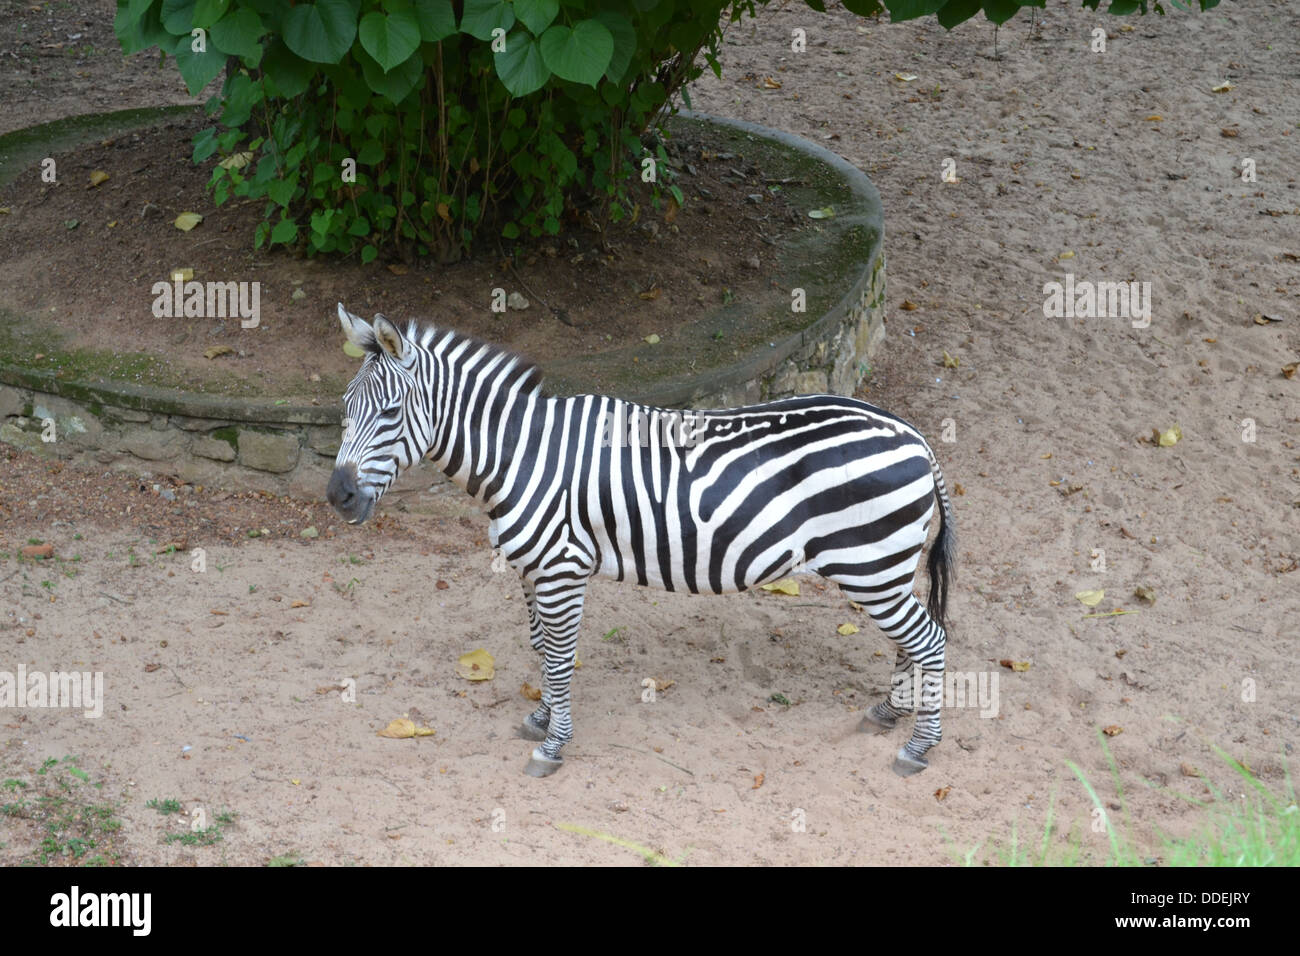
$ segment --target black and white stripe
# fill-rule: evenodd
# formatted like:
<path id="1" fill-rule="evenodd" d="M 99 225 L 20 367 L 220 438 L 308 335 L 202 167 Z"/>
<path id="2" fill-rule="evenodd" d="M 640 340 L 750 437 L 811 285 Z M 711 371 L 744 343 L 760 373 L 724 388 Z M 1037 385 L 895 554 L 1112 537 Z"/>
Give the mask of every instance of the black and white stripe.
<path id="1" fill-rule="evenodd" d="M 644 407 L 605 396 L 546 397 L 537 367 L 508 351 L 449 330 L 411 323 L 403 333 L 380 315 L 370 325 L 339 307 L 344 332 L 368 354 L 345 396 L 347 426 L 328 491 L 329 500 L 350 522 L 364 521 L 399 471 L 425 456 L 489 509 L 491 541 L 521 575 L 529 613 L 531 643 L 543 656 L 543 703 L 524 721 L 524 735 L 540 741 L 527 770 L 538 776 L 555 771 L 572 732 L 569 692 L 587 579 L 596 574 L 691 593 L 732 593 L 775 580 L 795 570 L 815 572 L 839 584 L 898 645 L 892 692 L 863 718 L 864 729 L 892 728 L 898 716 L 917 711 L 915 731 L 894 765 L 903 774 L 924 769 L 926 752 L 939 741 L 945 643 L 944 612 L 956 552 L 952 513 L 941 471 L 926 441 L 908 423 L 862 401 L 830 395 L 802 396 L 745 408 L 692 412 Z M 936 503 L 940 506 L 939 534 L 927 561 L 932 583 L 928 609 L 913 596 L 913 581 Z"/>

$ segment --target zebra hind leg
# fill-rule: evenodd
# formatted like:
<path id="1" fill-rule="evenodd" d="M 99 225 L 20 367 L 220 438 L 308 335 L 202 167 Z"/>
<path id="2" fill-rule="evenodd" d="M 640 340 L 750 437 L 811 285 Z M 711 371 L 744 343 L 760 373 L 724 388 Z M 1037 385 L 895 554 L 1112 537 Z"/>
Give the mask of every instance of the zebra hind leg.
<path id="1" fill-rule="evenodd" d="M 526 717 L 519 729 L 519 736 L 524 739 L 541 742 L 547 738 L 550 720 L 550 696 L 545 686 L 545 670 L 543 667 L 543 696 L 539 707 Z M 529 620 L 530 636 L 530 645 L 541 655 L 544 651 L 544 631 L 541 620 L 536 609 L 536 595 L 533 585 L 526 580 L 522 580 Z"/>
<path id="2" fill-rule="evenodd" d="M 891 681 L 891 691 L 886 699 L 878 702 L 870 708 L 859 724 L 859 730 L 863 732 L 879 733 L 896 729 L 898 718 L 913 715 L 916 711 L 915 699 L 913 691 L 915 668 L 914 662 L 900 648 L 896 648 L 896 659 L 894 672 Z"/>
<path id="3" fill-rule="evenodd" d="M 912 736 L 896 756 L 894 768 L 899 775 L 910 776 L 928 768 L 927 752 L 942 740 L 941 709 L 946 645 L 946 634 L 911 592 L 910 580 L 906 587 L 874 592 L 844 588 L 847 593 L 864 606 L 881 630 L 895 642 L 899 656 L 889 697 L 872 707 L 860 728 L 866 730 L 890 729 L 899 717 L 915 711 L 917 716 Z M 916 668 L 920 670 L 920 681 L 916 679 Z"/>

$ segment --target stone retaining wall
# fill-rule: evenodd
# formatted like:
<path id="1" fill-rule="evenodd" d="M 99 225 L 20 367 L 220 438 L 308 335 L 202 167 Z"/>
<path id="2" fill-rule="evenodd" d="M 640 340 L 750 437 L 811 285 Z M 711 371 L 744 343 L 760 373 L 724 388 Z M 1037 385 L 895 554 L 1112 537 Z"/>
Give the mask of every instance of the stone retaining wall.
<path id="1" fill-rule="evenodd" d="M 341 407 L 298 406 L 112 383 L 69 382 L 43 371 L 0 364 L 0 440 L 43 455 L 149 475 L 174 475 L 191 484 L 235 490 L 255 490 L 310 499 L 322 498 L 341 438 Z M 739 357 L 735 363 L 685 380 L 639 388 L 638 400 L 666 407 L 729 408 L 798 394 L 823 393 L 852 394 L 869 371 L 872 356 L 884 335 L 884 294 L 883 213 L 877 191 L 862 172 L 822 147 L 783 133 L 740 121 L 708 118 L 745 136 L 779 142 L 821 165 L 837 181 L 836 249 L 861 267 L 853 284 L 825 314 L 800 332 Z M 441 476 L 429 466 L 413 469 L 398 489 L 424 486 Z M 565 381 L 556 377 L 557 393 L 565 393 Z"/>

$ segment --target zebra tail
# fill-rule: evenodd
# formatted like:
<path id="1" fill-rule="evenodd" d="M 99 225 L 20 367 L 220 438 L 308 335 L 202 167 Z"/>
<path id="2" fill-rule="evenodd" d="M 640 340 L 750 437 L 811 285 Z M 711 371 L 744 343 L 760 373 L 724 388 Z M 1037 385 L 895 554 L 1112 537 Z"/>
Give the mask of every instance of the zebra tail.
<path id="1" fill-rule="evenodd" d="M 955 577 L 956 551 L 956 532 L 950 501 L 942 473 L 932 452 L 930 452 L 930 461 L 935 480 L 935 495 L 940 508 L 940 521 L 938 535 L 929 553 L 927 568 L 931 583 L 927 606 L 928 613 L 938 625 L 946 629 L 945 619 L 950 586 Z"/>

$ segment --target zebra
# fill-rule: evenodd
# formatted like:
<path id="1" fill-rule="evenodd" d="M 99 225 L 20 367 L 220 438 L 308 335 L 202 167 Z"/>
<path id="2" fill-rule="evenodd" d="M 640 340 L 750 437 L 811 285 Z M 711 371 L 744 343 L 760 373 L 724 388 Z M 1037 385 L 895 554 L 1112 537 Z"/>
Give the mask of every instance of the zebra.
<path id="1" fill-rule="evenodd" d="M 634 404 L 602 395 L 547 396 L 539 367 L 517 354 L 445 327 L 411 320 L 403 331 L 379 313 L 370 324 L 338 305 L 338 316 L 346 338 L 366 355 L 344 395 L 345 429 L 325 496 L 348 523 L 362 524 L 401 470 L 426 457 L 488 510 L 490 544 L 520 575 L 527 605 L 530 644 L 542 657 L 542 702 L 523 722 L 518 735 L 537 743 L 524 770 L 529 776 L 546 777 L 563 766 L 562 749 L 574 735 L 569 694 L 587 582 L 594 574 L 690 593 L 734 593 L 774 581 L 793 571 L 815 572 L 839 585 L 897 645 L 890 693 L 867 710 L 858 729 L 877 733 L 894 728 L 899 717 L 916 713 L 914 731 L 893 762 L 904 777 L 927 768 L 926 753 L 941 740 L 940 714 L 946 646 L 945 614 L 957 552 L 952 507 L 936 456 L 919 432 L 903 420 L 860 400 L 832 395 L 799 396 L 741 408 L 686 412 Z M 937 502 L 940 511 L 938 535 L 927 560 L 931 585 L 927 606 L 913 594 L 914 578 Z"/>

